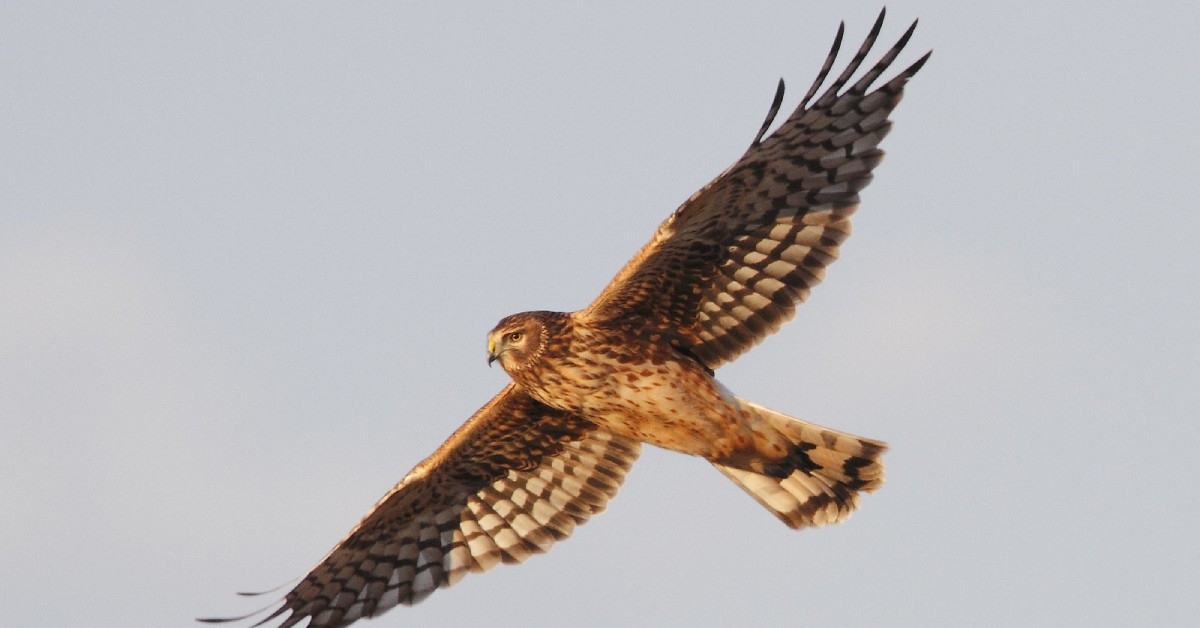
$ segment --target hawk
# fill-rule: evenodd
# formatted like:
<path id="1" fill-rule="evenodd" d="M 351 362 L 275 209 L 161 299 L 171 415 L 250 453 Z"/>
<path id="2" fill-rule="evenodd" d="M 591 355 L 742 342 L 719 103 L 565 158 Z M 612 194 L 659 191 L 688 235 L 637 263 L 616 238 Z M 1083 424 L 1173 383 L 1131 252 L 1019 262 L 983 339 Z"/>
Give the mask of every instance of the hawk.
<path id="1" fill-rule="evenodd" d="M 766 134 L 779 110 L 784 90 L 781 80 L 766 118 L 747 151 L 734 165 L 682 204 L 589 306 L 573 313 L 534 311 L 506 317 L 488 334 L 488 363 L 498 361 L 513 380 L 376 504 L 360 523 L 283 598 L 282 604 L 256 626 L 278 618 L 286 628 L 307 619 L 309 627 L 345 626 L 402 604 L 413 604 L 471 572 L 483 572 L 501 563 L 519 563 L 545 550 L 606 507 L 639 454 L 642 442 L 706 459 L 793 529 L 841 522 L 856 508 L 858 496 L 882 485 L 885 444 L 802 421 L 739 398 L 714 379 L 714 370 L 739 356 L 783 324 L 823 276 L 850 232 L 850 217 L 883 154 L 877 146 L 890 129 L 889 115 L 929 53 L 875 89 L 871 89 L 909 41 L 917 22 L 858 81 L 850 82 L 875 42 L 883 23 L 883 12 L 845 70 L 813 101 L 835 62 L 844 31 L 843 24 L 815 81 L 796 109 L 771 135 Z"/>

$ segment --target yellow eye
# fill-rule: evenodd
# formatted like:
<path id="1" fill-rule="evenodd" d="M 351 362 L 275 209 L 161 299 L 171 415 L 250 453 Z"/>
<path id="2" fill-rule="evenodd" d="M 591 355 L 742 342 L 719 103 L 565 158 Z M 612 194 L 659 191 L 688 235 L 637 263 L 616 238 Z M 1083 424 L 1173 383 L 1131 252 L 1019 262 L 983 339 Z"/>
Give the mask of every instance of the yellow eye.
<path id="1" fill-rule="evenodd" d="M 523 333 L 519 332 L 513 332 L 508 335 L 509 342 L 519 342 L 523 337 Z"/>

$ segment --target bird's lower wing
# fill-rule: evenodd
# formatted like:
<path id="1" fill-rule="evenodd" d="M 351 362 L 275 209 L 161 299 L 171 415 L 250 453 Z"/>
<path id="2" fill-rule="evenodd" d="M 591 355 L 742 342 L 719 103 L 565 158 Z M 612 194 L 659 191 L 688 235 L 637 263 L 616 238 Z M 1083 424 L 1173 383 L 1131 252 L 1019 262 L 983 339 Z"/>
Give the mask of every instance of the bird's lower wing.
<path id="1" fill-rule="evenodd" d="M 590 517 L 604 510 L 640 452 L 640 443 L 609 433 L 578 417 L 544 406 L 510 385 L 473 416 L 451 438 L 393 488 L 337 546 L 285 596 L 283 604 L 257 625 L 282 617 L 281 628 L 292 626 L 309 617 L 309 628 L 345 626 L 362 617 L 375 616 L 399 604 L 414 604 L 439 588 L 452 585 L 469 572 L 483 572 L 500 563 L 517 563 L 544 551 Z"/>

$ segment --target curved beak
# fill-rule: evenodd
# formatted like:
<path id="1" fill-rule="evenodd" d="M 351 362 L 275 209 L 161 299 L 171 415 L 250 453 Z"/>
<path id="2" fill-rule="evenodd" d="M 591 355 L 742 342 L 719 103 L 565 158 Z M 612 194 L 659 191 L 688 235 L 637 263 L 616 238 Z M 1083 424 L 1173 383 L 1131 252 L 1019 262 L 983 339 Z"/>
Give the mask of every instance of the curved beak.
<path id="1" fill-rule="evenodd" d="M 487 361 L 489 368 L 494 361 L 498 358 L 498 354 L 496 345 L 495 340 L 489 339 L 488 344 L 488 348 Z"/>

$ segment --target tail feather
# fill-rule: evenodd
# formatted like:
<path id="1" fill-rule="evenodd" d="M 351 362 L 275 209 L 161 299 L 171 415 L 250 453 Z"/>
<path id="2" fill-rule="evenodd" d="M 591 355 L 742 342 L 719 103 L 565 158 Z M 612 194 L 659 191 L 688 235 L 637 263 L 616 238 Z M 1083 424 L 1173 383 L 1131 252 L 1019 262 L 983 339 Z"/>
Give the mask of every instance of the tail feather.
<path id="1" fill-rule="evenodd" d="M 884 472 L 881 456 L 888 447 L 885 443 L 826 428 L 790 417 L 742 399 L 737 399 L 743 406 L 753 411 L 767 424 L 792 442 L 797 451 L 791 473 L 781 478 L 752 471 L 718 464 L 713 465 L 737 484 L 790 527 L 819 526 L 844 521 L 856 507 L 859 492 L 871 492 L 883 484 Z"/>

